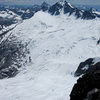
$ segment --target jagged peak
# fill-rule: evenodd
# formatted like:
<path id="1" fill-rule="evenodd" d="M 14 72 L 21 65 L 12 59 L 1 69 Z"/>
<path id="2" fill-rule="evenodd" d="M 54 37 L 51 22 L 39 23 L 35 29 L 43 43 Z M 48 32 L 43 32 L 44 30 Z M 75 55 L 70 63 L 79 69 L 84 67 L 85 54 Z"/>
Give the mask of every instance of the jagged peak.
<path id="1" fill-rule="evenodd" d="M 99 16 L 100 16 L 100 12 L 96 9 L 95 8 L 91 8 L 90 11 L 91 13 L 96 14 Z"/>
<path id="2" fill-rule="evenodd" d="M 73 5 L 65 0 L 61 0 L 57 3 L 60 4 L 62 6 L 68 6 L 72 8 L 76 8 L 73 6 L 71 6 Z"/>
<path id="3" fill-rule="evenodd" d="M 71 3 L 66 3 L 72 8 L 74 8 L 74 5 L 73 7 Z"/>
<path id="4" fill-rule="evenodd" d="M 90 11 L 93 12 L 98 11 L 94 8 L 90 8 Z"/>
<path id="5" fill-rule="evenodd" d="M 42 6 L 49 6 L 49 4 L 48 3 L 44 1 L 41 5 Z"/>
<path id="6" fill-rule="evenodd" d="M 60 0 L 58 3 L 63 6 L 65 4 L 65 0 Z"/>

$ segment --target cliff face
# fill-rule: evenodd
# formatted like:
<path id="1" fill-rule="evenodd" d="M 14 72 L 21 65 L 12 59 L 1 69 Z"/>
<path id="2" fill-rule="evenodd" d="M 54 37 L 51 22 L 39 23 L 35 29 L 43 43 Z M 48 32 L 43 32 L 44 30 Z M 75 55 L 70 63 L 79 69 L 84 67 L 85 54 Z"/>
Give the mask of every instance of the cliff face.
<path id="1" fill-rule="evenodd" d="M 5 35 L 7 34 L 3 35 L 2 34 L 2 38 L 0 42 L 0 79 L 6 78 L 10 78 L 15 76 L 17 73 L 18 75 L 19 69 L 22 65 L 23 57 L 25 60 L 25 57 L 28 53 L 27 46 L 26 48 L 25 44 L 21 44 L 16 38 L 17 37 L 15 37 L 9 32 L 10 33 L 6 38 Z"/>
<path id="2" fill-rule="evenodd" d="M 76 77 L 82 75 L 82 77 L 80 77 L 77 81 L 77 82 L 74 86 L 71 92 L 70 96 L 70 100 L 99 100 L 100 98 L 100 84 L 99 86 L 100 82 L 100 59 L 99 57 L 97 58 L 90 58 L 83 62 L 81 62 L 78 68 L 75 73 L 75 75 Z"/>
<path id="3" fill-rule="evenodd" d="M 99 100 L 100 98 L 100 70 L 95 70 L 92 72 L 88 73 L 84 75 L 80 78 L 78 79 L 76 84 L 74 86 L 70 95 L 70 100 Z M 94 66 L 95 67 L 100 67 L 100 63 Z"/>
<path id="4" fill-rule="evenodd" d="M 90 58 L 83 62 L 81 62 L 75 73 L 75 76 L 78 76 L 83 75 L 87 73 L 90 73 L 97 70 L 99 71 L 100 69 L 100 58 L 99 57 L 97 58 Z"/>

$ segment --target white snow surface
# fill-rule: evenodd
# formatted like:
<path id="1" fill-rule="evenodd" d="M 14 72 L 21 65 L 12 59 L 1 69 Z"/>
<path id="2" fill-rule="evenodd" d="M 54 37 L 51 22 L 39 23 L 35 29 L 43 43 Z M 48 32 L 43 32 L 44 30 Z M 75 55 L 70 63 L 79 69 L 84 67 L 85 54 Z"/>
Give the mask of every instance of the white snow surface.
<path id="1" fill-rule="evenodd" d="M 99 57 L 100 55 L 100 45 L 96 45 L 98 40 L 100 37 L 100 19 L 88 20 L 75 19 L 75 17 L 71 16 L 70 17 L 66 15 L 52 16 L 47 13 L 40 11 L 33 16 L 33 17 L 29 19 L 24 21 L 19 25 L 12 31 L 15 36 L 19 38 L 17 39 L 23 43 L 29 42 L 28 43 L 28 48 L 30 52 L 30 53 L 27 58 L 28 60 L 29 56 L 31 56 L 32 62 L 27 64 L 20 69 L 21 72 L 15 77 L 13 78 L 0 80 L 0 100 L 69 100 L 69 95 L 71 91 L 73 86 L 76 82 L 77 79 L 73 76 L 73 74 L 77 68 L 81 61 L 85 60 L 88 58 L 95 57 Z"/>
<path id="2" fill-rule="evenodd" d="M 69 2 L 68 5 L 72 8 L 74 8 Z"/>
<path id="3" fill-rule="evenodd" d="M 65 2 L 64 0 L 60 0 L 59 4 L 63 6 L 64 6 Z M 68 5 L 72 8 L 74 8 L 69 2 Z"/>
<path id="4" fill-rule="evenodd" d="M 7 10 L 9 11 L 0 11 L 0 17 L 4 18 L 8 18 L 9 19 L 13 18 L 20 21 L 21 20 L 22 20 L 20 16 L 11 11 Z"/>
<path id="5" fill-rule="evenodd" d="M 93 65 L 94 65 L 99 62 L 100 62 L 100 57 L 96 57 L 98 58 L 94 58 L 93 63 L 94 61 Z"/>
<path id="6" fill-rule="evenodd" d="M 99 15 L 100 15 L 100 12 L 99 11 L 95 11 L 92 13 L 95 13 Z"/>

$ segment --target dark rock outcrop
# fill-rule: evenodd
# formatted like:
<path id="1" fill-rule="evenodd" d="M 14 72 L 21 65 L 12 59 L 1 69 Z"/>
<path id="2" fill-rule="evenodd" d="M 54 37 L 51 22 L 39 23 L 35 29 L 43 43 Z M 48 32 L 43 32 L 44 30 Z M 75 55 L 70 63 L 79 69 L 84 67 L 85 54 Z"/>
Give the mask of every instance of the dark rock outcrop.
<path id="1" fill-rule="evenodd" d="M 16 21 L 14 19 L 10 19 L 0 18 L 0 24 L 1 26 L 5 26 L 5 27 L 15 23 L 14 21 Z"/>
<path id="2" fill-rule="evenodd" d="M 49 9 L 50 5 L 45 2 L 43 2 L 41 6 L 42 11 L 47 11 Z"/>
<path id="3" fill-rule="evenodd" d="M 26 45 L 21 44 L 21 43 L 14 39 L 16 38 L 12 36 L 8 38 L 2 41 L 1 40 L 0 47 L 0 79 L 6 78 L 10 78 L 16 76 L 19 71 L 19 69 L 22 65 L 22 63 L 20 63 L 24 60 L 21 59 L 25 58 L 25 57 L 28 53 L 28 51 Z"/>
<path id="4" fill-rule="evenodd" d="M 65 1 L 59 2 L 58 2 L 50 7 L 48 11 L 50 14 L 54 15 L 58 15 L 62 12 L 61 11 L 65 14 L 69 13 L 67 14 L 71 15 L 73 14 L 77 17 L 75 18 L 89 19 L 93 19 L 97 17 L 100 18 L 100 14 L 97 14 L 96 11 L 90 10 L 92 9 L 88 10 L 81 10 L 70 4 L 71 3 L 66 2 L 66 0 Z"/>
<path id="5" fill-rule="evenodd" d="M 90 8 L 90 12 L 96 16 L 96 17 L 100 18 L 100 12 L 96 11 L 98 10 L 94 8 Z"/>
<path id="6" fill-rule="evenodd" d="M 97 71 L 93 70 L 95 71 L 86 74 L 82 76 L 83 77 L 78 79 L 76 84 L 74 86 L 70 95 L 70 100 L 100 100 L 100 70 L 95 70 Z M 100 63 L 99 66 L 100 68 Z"/>
<path id="7" fill-rule="evenodd" d="M 95 60 L 98 59 L 100 59 L 100 58 L 88 58 L 90 59 L 85 60 L 87 61 L 81 62 L 76 71 L 74 75 L 77 76 L 83 75 L 84 74 L 89 73 L 96 70 L 100 70 L 100 60 L 98 60 L 96 63 Z"/>
<path id="8" fill-rule="evenodd" d="M 84 11 L 83 14 L 82 19 L 93 19 L 97 17 L 97 16 L 89 11 Z"/>
<path id="9" fill-rule="evenodd" d="M 77 18 L 80 17 L 81 17 L 81 12 L 82 14 L 81 10 L 78 9 L 73 6 L 69 3 L 65 1 L 62 2 L 58 2 L 52 6 L 50 7 L 48 12 L 52 14 L 53 15 L 58 15 L 62 12 L 61 11 L 65 14 L 69 13 L 69 15 L 73 14 L 74 12 Z"/>
<path id="10" fill-rule="evenodd" d="M 100 38 L 97 42 L 97 45 L 100 44 Z"/>
<path id="11" fill-rule="evenodd" d="M 58 1 L 57 3 L 53 5 L 50 7 L 48 12 L 53 15 L 59 15 L 60 14 L 60 10 L 63 8 L 63 4 L 62 6 Z"/>

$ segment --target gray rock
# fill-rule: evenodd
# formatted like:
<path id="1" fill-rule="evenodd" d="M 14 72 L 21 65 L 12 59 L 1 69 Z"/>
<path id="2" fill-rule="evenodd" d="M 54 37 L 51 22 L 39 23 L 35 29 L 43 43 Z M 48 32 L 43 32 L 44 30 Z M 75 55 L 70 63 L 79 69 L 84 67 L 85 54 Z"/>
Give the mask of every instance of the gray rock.
<path id="1" fill-rule="evenodd" d="M 88 73 L 89 73 L 95 70 L 100 70 L 100 58 L 90 58 L 85 61 L 80 63 L 74 75 L 75 75 L 75 77 Z"/>
<path id="2" fill-rule="evenodd" d="M 84 75 L 80 78 L 78 79 L 76 84 L 74 86 L 70 95 L 70 100 L 100 100 L 100 70 L 96 70 L 96 71 L 91 72 Z M 99 66 L 100 68 L 100 63 Z"/>

